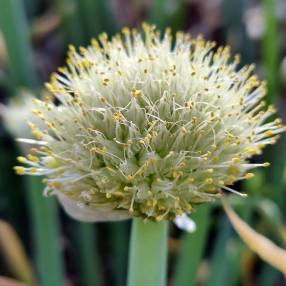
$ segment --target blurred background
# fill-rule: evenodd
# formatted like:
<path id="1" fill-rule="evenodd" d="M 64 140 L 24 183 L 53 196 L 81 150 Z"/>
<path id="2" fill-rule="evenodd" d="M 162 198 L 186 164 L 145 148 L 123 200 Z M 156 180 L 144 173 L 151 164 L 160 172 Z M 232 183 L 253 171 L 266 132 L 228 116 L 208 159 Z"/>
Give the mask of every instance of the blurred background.
<path id="1" fill-rule="evenodd" d="M 201 34 L 207 39 L 230 45 L 233 52 L 241 54 L 242 64 L 256 63 L 256 74 L 268 81 L 267 102 L 275 105 L 285 123 L 286 89 L 286 0 L 86 0 L 1 0 L 0 7 L 0 213 L 0 286 L 26 285 L 55 286 L 124 286 L 126 282 L 130 222 L 86 224 L 73 221 L 61 210 L 54 199 L 42 197 L 41 179 L 17 176 L 13 171 L 13 166 L 17 164 L 15 157 L 26 151 L 25 147 L 16 142 L 14 138 L 30 136 L 24 120 L 29 106 L 31 94 L 38 96 L 45 93 L 42 88 L 52 72 L 64 64 L 68 43 L 77 46 L 89 44 L 90 39 L 105 31 L 111 36 L 125 26 L 139 27 L 142 21 L 154 22 L 160 30 L 170 26 L 174 31 L 183 30 L 194 35 Z M 283 276 L 250 252 L 234 232 L 219 203 L 206 206 L 200 206 L 192 216 L 198 225 L 195 234 L 187 234 L 170 225 L 168 282 L 170 286 L 235 286 L 242 285 L 277 286 L 286 285 Z M 257 171 L 254 178 L 242 184 L 238 184 L 235 188 L 249 194 L 247 199 L 231 198 L 231 203 L 240 216 L 254 228 L 284 248 L 286 244 L 286 198 L 285 194 L 286 137 L 282 136 L 279 143 L 266 149 L 262 158 L 257 156 L 254 161 L 271 161 L 271 167 Z"/>

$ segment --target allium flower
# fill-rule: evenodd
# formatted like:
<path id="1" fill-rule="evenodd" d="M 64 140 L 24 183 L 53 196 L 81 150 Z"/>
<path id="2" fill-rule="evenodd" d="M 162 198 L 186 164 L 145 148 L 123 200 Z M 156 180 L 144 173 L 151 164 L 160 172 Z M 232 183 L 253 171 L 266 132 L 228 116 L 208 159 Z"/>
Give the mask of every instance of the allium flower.
<path id="1" fill-rule="evenodd" d="M 238 193 L 230 187 L 236 181 L 253 177 L 251 169 L 269 164 L 252 164 L 248 160 L 252 155 L 260 154 L 263 147 L 276 142 L 277 134 L 284 130 L 280 120 L 266 121 L 275 111 L 273 107 L 264 110 L 265 83 L 260 81 L 252 73 L 255 66 L 251 65 L 238 69 L 239 57 L 231 58 L 229 46 L 215 49 L 215 42 L 206 42 L 201 37 L 193 38 L 179 31 L 173 41 L 169 29 L 162 37 L 155 27 L 143 24 L 144 35 L 135 30 L 123 29 L 122 35 L 116 35 L 110 41 L 104 33 L 87 48 L 80 47 L 78 51 L 70 45 L 66 67 L 59 68 L 58 73 L 53 74 L 47 86 L 54 97 L 49 100 L 35 100 L 35 108 L 31 111 L 43 121 L 47 127 L 44 131 L 31 121 L 29 125 L 39 147 L 26 157 L 19 157 L 19 161 L 27 165 L 15 167 L 17 174 L 45 175 L 45 194 L 56 194 L 68 212 L 74 217 L 85 220 L 115 219 L 135 216 L 150 220 L 170 220 L 192 211 L 194 205 L 210 201 L 221 196 L 221 190 Z"/>
<path id="2" fill-rule="evenodd" d="M 3 120 L 4 125 L 11 134 L 16 137 L 23 137 L 27 138 L 31 133 L 29 128 L 25 120 L 32 120 L 42 127 L 44 126 L 40 120 L 30 112 L 33 107 L 33 102 L 34 98 L 32 94 L 26 91 L 23 91 L 16 96 L 11 99 L 8 103 L 8 105 L 4 105 L 0 104 L 0 115 Z M 32 136 L 29 137 L 32 138 Z"/>

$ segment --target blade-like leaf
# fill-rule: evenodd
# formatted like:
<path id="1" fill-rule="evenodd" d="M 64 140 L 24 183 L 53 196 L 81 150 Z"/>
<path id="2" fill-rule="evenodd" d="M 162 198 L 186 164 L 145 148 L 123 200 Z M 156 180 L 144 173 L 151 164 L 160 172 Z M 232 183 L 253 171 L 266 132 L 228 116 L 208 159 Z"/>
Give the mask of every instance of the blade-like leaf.
<path id="1" fill-rule="evenodd" d="M 43 185 L 40 178 L 36 177 L 28 177 L 29 187 L 28 191 L 29 207 L 33 230 L 33 243 L 37 267 L 39 272 L 39 279 L 41 283 L 40 286 L 60 286 L 64 285 L 64 269 L 62 257 L 61 246 L 60 228 L 58 216 L 58 206 L 54 198 L 46 198 L 42 195 Z"/>
<path id="2" fill-rule="evenodd" d="M 3 33 L 8 54 L 9 70 L 9 74 L 15 86 L 36 86 L 38 82 L 37 77 L 34 66 L 34 63 L 31 46 L 29 40 L 29 34 L 28 27 L 26 21 L 24 12 L 23 1 L 19 0 L 1 0 L 0 19 L 0 29 Z"/>
<path id="3" fill-rule="evenodd" d="M 25 284 L 16 280 L 6 277 L 0 276 L 0 285 L 3 286 L 27 286 L 27 284 Z"/>
<path id="4" fill-rule="evenodd" d="M 181 243 L 180 251 L 175 271 L 174 286 L 182 286 L 187 284 L 189 286 L 195 285 L 198 270 L 204 250 L 210 223 L 210 210 L 211 208 L 208 204 L 203 206 L 199 206 L 197 210 L 191 217 L 196 224 L 197 230 L 193 233 L 185 233 Z"/>
<path id="5" fill-rule="evenodd" d="M 7 223 L 3 221 L 0 221 L 0 250 L 3 254 L 7 264 L 11 272 L 18 279 L 26 283 L 31 286 L 36 284 L 36 280 L 34 276 L 33 271 L 28 258 L 25 251 L 20 239 L 14 229 Z"/>
<path id="6" fill-rule="evenodd" d="M 286 275 L 286 250 L 279 247 L 262 235 L 258 233 L 254 230 L 238 217 L 227 202 L 226 200 L 223 200 L 223 205 L 226 212 L 234 228 L 248 247 L 264 260 L 275 268 L 279 270 Z"/>

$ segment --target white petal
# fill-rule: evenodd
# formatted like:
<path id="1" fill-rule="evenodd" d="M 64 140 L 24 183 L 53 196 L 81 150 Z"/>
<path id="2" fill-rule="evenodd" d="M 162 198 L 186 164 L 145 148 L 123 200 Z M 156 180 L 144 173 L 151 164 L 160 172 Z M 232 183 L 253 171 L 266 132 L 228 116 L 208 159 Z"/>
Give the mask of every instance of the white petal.
<path id="1" fill-rule="evenodd" d="M 90 222 L 113 221 L 117 221 L 126 219 L 131 218 L 127 211 L 118 210 L 114 210 L 110 207 L 91 208 L 84 205 L 80 205 L 78 202 L 73 200 L 62 194 L 57 193 L 57 196 L 64 209 L 68 215 L 77 220 L 84 222 Z"/>
<path id="2" fill-rule="evenodd" d="M 185 214 L 178 216 L 174 219 L 174 223 L 175 223 L 177 227 L 190 233 L 192 233 L 196 231 L 196 226 L 195 222 L 191 219 Z"/>

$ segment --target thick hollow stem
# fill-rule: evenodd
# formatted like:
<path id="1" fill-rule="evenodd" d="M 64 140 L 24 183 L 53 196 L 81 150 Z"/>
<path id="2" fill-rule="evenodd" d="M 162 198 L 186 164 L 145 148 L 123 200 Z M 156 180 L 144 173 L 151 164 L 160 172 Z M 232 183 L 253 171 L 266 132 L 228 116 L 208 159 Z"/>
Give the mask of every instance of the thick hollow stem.
<path id="1" fill-rule="evenodd" d="M 144 223 L 142 219 L 135 218 L 133 221 L 131 236 L 129 255 L 128 280 L 128 286 L 166 286 L 167 260 L 167 221 L 157 222 L 152 222 Z"/>

